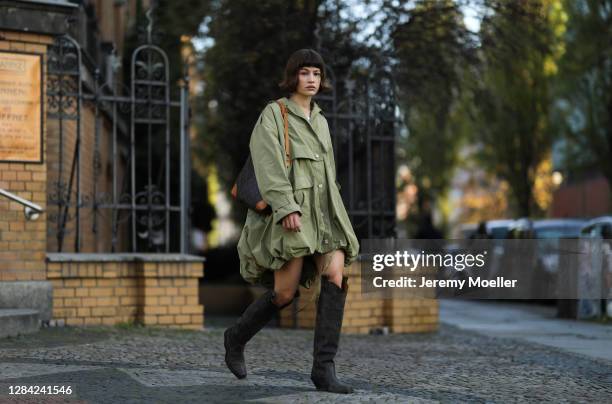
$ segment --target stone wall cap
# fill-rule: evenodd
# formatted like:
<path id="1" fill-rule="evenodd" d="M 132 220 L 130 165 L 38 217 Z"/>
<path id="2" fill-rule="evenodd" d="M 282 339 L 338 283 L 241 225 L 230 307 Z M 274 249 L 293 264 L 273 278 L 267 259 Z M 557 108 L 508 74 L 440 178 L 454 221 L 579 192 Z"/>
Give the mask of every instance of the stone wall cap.
<path id="1" fill-rule="evenodd" d="M 46 5 L 58 6 L 63 7 L 78 8 L 79 6 L 78 4 L 69 2 L 70 1 L 62 0 L 13 0 L 19 3 L 35 4 Z"/>
<path id="2" fill-rule="evenodd" d="M 36 315 L 40 313 L 36 310 L 30 309 L 0 309 L 0 318 L 5 317 L 22 316 L 27 315 L 25 316 Z"/>
<path id="3" fill-rule="evenodd" d="M 147 253 L 47 253 L 46 258 L 47 262 L 205 262 L 207 258 L 199 256 L 188 254 Z"/>

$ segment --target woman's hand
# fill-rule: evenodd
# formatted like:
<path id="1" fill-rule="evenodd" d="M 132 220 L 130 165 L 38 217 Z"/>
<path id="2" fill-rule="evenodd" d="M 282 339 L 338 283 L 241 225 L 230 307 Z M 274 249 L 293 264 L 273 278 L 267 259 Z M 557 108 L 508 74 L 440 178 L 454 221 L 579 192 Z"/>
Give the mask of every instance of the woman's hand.
<path id="1" fill-rule="evenodd" d="M 289 214 L 282 219 L 282 225 L 284 229 L 289 231 L 300 232 L 301 230 L 301 226 L 300 215 L 298 212 L 294 212 Z"/>

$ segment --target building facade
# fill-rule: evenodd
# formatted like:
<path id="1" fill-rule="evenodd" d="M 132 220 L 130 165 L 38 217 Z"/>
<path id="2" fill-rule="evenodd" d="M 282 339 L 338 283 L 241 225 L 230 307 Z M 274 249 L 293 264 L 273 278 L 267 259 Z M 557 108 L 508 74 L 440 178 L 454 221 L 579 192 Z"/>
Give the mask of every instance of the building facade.
<path id="1" fill-rule="evenodd" d="M 173 161 L 186 161 L 188 146 L 181 141 L 179 150 L 164 146 L 164 139 L 177 132 L 186 141 L 187 89 L 179 89 L 182 100 L 171 99 L 166 53 L 152 45 L 150 33 L 132 55 L 134 80 L 126 81 L 125 69 L 118 68 L 125 55 L 127 34 L 134 29 L 139 4 L 147 8 L 149 1 L 15 1 L 4 1 L 0 7 L 0 188 L 4 192 L 0 199 L 0 309 L 34 309 L 42 322 L 76 325 L 131 323 L 201 329 L 203 325 L 203 307 L 198 300 L 198 281 L 203 275 L 203 258 L 185 254 L 188 190 L 185 164 L 170 166 Z M 171 182 L 170 169 L 180 172 L 179 183 Z M 151 153 L 156 149 L 162 149 L 161 159 Z"/>

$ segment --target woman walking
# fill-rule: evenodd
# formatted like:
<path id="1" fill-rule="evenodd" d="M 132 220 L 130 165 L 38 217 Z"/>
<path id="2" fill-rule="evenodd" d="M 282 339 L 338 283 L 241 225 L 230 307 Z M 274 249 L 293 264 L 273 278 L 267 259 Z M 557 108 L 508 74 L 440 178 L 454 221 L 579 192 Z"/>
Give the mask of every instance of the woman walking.
<path id="1" fill-rule="evenodd" d="M 247 282 L 267 285 L 270 289 L 248 307 L 236 323 L 224 332 L 225 362 L 236 378 L 244 378 L 247 374 L 244 357 L 244 345 L 280 310 L 290 304 L 296 296 L 300 284 L 307 287 L 317 284 L 316 277 L 321 276 L 314 337 L 313 365 L 310 377 L 317 389 L 337 393 L 352 393 L 352 388 L 338 381 L 335 374 L 334 358 L 337 351 L 347 291 L 347 278 L 343 276 L 343 268 L 351 264 L 358 255 L 359 245 L 340 195 L 336 175 L 333 149 L 328 124 L 319 107 L 311 98 L 319 92 L 329 88 L 325 78 L 324 61 L 318 53 L 310 49 L 301 49 L 292 54 L 287 63 L 284 78 L 279 87 L 290 96 L 278 100 L 286 107 L 289 132 L 289 150 L 285 150 L 283 112 L 277 102 L 270 102 L 261 113 L 251 135 L 250 150 L 258 185 L 263 198 L 272 209 L 268 216 L 249 209 L 246 220 L 238 245 L 242 276 Z M 289 166 L 285 160 L 287 154 L 291 158 Z"/>

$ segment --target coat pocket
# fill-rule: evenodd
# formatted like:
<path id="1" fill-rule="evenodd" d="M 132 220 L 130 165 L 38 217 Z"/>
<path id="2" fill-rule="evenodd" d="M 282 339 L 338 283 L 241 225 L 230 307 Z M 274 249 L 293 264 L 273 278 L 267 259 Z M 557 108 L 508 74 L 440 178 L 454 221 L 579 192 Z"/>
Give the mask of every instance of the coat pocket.
<path id="1" fill-rule="evenodd" d="M 311 178 L 307 176 L 296 176 L 294 183 L 294 195 L 297 202 L 302 209 L 307 201 L 308 201 L 308 197 L 311 189 L 313 187 L 313 183 Z"/>
<path id="2" fill-rule="evenodd" d="M 313 173 L 323 169 L 323 160 L 321 155 L 312 152 L 307 146 L 302 146 L 300 147 L 295 147 L 292 151 L 292 161 L 291 176 L 294 180 L 294 189 L 305 188 L 312 184 Z"/>
<path id="3" fill-rule="evenodd" d="M 296 147 L 292 149 L 291 150 L 291 158 L 294 160 L 299 159 L 303 159 L 318 160 L 319 156 L 311 151 L 310 148 L 304 145 L 296 145 Z"/>

